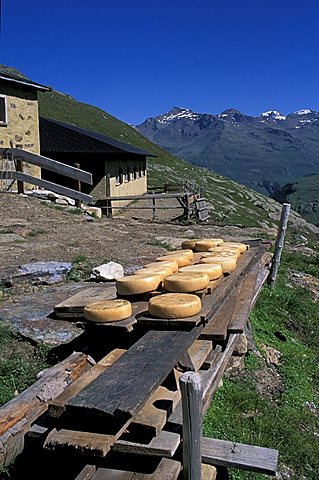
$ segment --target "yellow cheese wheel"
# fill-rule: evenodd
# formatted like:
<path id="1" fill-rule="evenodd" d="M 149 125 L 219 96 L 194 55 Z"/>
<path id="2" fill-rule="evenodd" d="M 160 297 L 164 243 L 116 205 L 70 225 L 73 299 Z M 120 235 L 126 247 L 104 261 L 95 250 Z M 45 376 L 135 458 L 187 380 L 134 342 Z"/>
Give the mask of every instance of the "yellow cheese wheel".
<path id="1" fill-rule="evenodd" d="M 189 317 L 195 315 L 199 313 L 201 309 L 201 300 L 195 295 L 179 293 L 168 293 L 154 297 L 149 300 L 149 313 L 153 316 L 159 318 L 184 318 Z"/>
<path id="2" fill-rule="evenodd" d="M 172 253 L 172 255 L 160 257 L 156 258 L 156 262 L 164 262 L 171 259 L 175 260 L 177 263 L 178 267 L 182 267 L 188 265 L 189 265 L 190 261 L 189 257 L 187 255 L 175 254 L 173 255 Z"/>
<path id="3" fill-rule="evenodd" d="M 217 264 L 194 264 L 196 265 L 185 266 L 187 267 L 182 267 L 180 270 L 181 273 L 185 272 L 190 273 L 192 272 L 205 274 L 208 275 L 210 281 L 215 280 L 221 277 L 223 273 L 221 266 Z"/>
<path id="4" fill-rule="evenodd" d="M 226 247 L 235 247 L 239 248 L 241 253 L 243 253 L 250 248 L 249 245 L 243 244 L 245 243 L 235 242 L 225 242 L 224 245 Z"/>
<path id="5" fill-rule="evenodd" d="M 169 268 L 172 270 L 172 274 L 173 273 L 178 271 L 178 265 L 175 259 L 168 259 L 165 261 L 166 260 L 161 261 L 160 265 L 164 267 L 164 266 Z M 147 264 L 143 267 L 146 268 L 151 268 L 154 266 L 158 267 L 159 264 L 157 262 L 153 262 L 148 264 Z"/>
<path id="6" fill-rule="evenodd" d="M 94 322 L 100 323 L 112 322 L 122 320 L 127 318 L 132 315 L 132 306 L 130 302 L 126 300 L 120 299 L 116 299 L 112 300 L 107 300 L 98 302 L 94 302 L 85 306 L 84 309 L 84 315 L 87 320 Z"/>
<path id="7" fill-rule="evenodd" d="M 192 292 L 199 291 L 204 289 L 208 287 L 209 281 L 209 276 L 203 273 L 187 272 L 182 272 L 184 273 L 179 273 L 169 276 L 164 279 L 164 289 L 171 292 Z"/>
<path id="8" fill-rule="evenodd" d="M 237 247 L 226 247 L 223 245 L 224 246 L 219 246 L 210 248 L 208 251 L 209 254 L 209 252 L 216 253 L 221 253 L 223 254 L 225 252 L 235 252 L 237 259 L 240 257 L 241 253 L 239 248 Z"/>
<path id="9" fill-rule="evenodd" d="M 164 256 L 169 256 L 173 255 L 173 256 L 177 254 L 178 255 L 185 255 L 191 260 L 193 257 L 193 251 L 190 249 L 186 249 L 182 250 L 176 250 L 167 252 Z"/>
<path id="10" fill-rule="evenodd" d="M 163 280 L 166 276 L 174 274 L 173 273 L 173 272 L 170 268 L 163 266 L 165 267 L 161 267 L 160 263 L 156 264 L 158 265 L 157 267 L 153 267 L 145 268 L 140 269 L 133 272 L 134 275 L 153 274 L 158 274 L 162 276 L 162 278 Z"/>
<path id="11" fill-rule="evenodd" d="M 189 239 L 191 240 L 187 240 L 183 241 L 181 245 L 182 249 L 192 249 L 192 251 L 195 247 L 195 243 L 199 241 L 201 239 Z"/>
<path id="12" fill-rule="evenodd" d="M 217 238 L 213 238 L 211 239 L 207 239 L 199 240 L 199 241 L 195 243 L 195 250 L 200 251 L 208 251 L 209 248 L 215 247 L 220 245 L 224 243 L 223 239 Z"/>
<path id="13" fill-rule="evenodd" d="M 222 256 L 225 257 L 231 257 L 236 259 L 237 262 L 238 257 L 238 253 L 235 251 L 229 251 L 225 250 L 221 252 L 215 252 L 211 251 L 203 253 L 201 257 L 201 258 L 218 257 Z M 212 250 L 211 248 L 210 250 Z M 239 254 L 240 256 L 240 253 Z"/>
<path id="14" fill-rule="evenodd" d="M 200 264 L 218 264 L 222 267 L 223 273 L 229 273 L 236 269 L 236 259 L 232 257 L 225 257 L 220 256 L 220 257 L 215 256 L 213 257 L 209 257 L 203 258 L 200 260 Z"/>
<path id="15" fill-rule="evenodd" d="M 127 276 L 117 280 L 116 283 L 117 292 L 121 295 L 132 295 L 144 293 L 156 290 L 162 281 L 162 274 L 151 274 L 137 275 Z"/>

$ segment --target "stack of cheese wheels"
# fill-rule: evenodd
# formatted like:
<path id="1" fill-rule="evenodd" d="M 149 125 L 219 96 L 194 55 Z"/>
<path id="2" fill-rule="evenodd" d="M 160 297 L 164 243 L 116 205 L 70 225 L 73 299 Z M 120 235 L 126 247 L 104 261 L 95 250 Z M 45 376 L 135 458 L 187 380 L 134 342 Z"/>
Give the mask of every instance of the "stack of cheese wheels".
<path id="1" fill-rule="evenodd" d="M 130 302 L 126 300 L 122 299 L 115 299 L 113 300 L 107 300 L 98 302 L 94 302 L 85 306 L 84 309 L 84 315 L 87 320 L 98 323 L 103 323 L 119 321 L 127 318 L 132 315 L 132 306 Z"/>
<path id="2" fill-rule="evenodd" d="M 160 263 L 158 263 L 156 267 L 143 268 L 135 271 L 132 273 L 135 275 L 158 274 L 162 276 L 162 281 L 166 276 L 174 274 L 173 273 L 173 272 L 170 268 L 166 267 L 161 267 Z"/>
<path id="3" fill-rule="evenodd" d="M 165 262 L 169 260 L 175 260 L 177 263 L 178 267 L 182 267 L 188 265 L 189 265 L 190 261 L 189 255 L 181 254 L 183 253 L 172 253 L 172 254 L 165 256 L 156 258 L 156 262 Z"/>
<path id="4" fill-rule="evenodd" d="M 150 299 L 148 306 L 150 315 L 159 318 L 184 318 L 189 317 L 195 315 L 199 313 L 201 309 L 201 301 L 198 296 L 190 294 L 176 293 L 168 293 L 161 295 L 157 296 Z"/>
<path id="5" fill-rule="evenodd" d="M 215 247 L 220 245 L 224 243 L 223 239 L 217 238 L 213 238 L 211 239 L 206 239 L 200 240 L 195 243 L 195 250 L 198 251 L 208 251 L 209 248 Z"/>
<path id="6" fill-rule="evenodd" d="M 207 253 L 211 252 L 214 253 L 223 254 L 226 252 L 235 252 L 237 259 L 240 257 L 241 253 L 239 248 L 237 247 L 229 247 L 222 245 L 224 246 L 220 246 L 214 247 L 209 249 Z"/>
<path id="7" fill-rule="evenodd" d="M 144 268 L 162 267 L 169 268 L 172 272 L 173 273 L 178 271 L 178 265 L 176 261 L 177 260 L 171 259 L 171 260 L 166 257 L 168 259 L 160 262 L 160 264 L 157 262 L 153 262 L 145 265 Z"/>
<path id="8" fill-rule="evenodd" d="M 243 244 L 245 243 L 235 242 L 225 242 L 224 245 L 226 247 L 237 248 L 239 249 L 241 253 L 243 253 L 247 250 L 249 249 L 249 245 Z"/>
<path id="9" fill-rule="evenodd" d="M 206 289 L 209 283 L 209 276 L 203 273 L 187 272 L 182 273 L 177 273 L 167 277 L 164 280 L 164 289 L 170 292 L 194 292 Z"/>
<path id="10" fill-rule="evenodd" d="M 189 249 L 194 250 L 195 248 L 195 244 L 201 239 L 190 239 L 192 240 L 187 240 L 183 241 L 181 245 L 182 249 Z"/>
<path id="11" fill-rule="evenodd" d="M 121 278 L 116 281 L 116 286 L 118 294 L 123 295 L 133 295 L 145 293 L 150 292 L 156 290 L 162 281 L 162 274 L 156 273 L 150 274 L 144 274 L 128 276 Z"/>
<path id="12" fill-rule="evenodd" d="M 188 272 L 186 273 L 191 273 L 191 272 L 204 274 L 208 275 L 210 281 L 219 279 L 223 274 L 223 272 L 221 266 L 217 264 L 194 264 L 196 265 L 191 265 L 184 267 L 183 267 L 179 270 L 181 273 Z"/>
<path id="13" fill-rule="evenodd" d="M 219 256 L 211 256 L 204 258 L 201 259 L 199 263 L 202 264 L 217 264 L 221 266 L 223 273 L 229 273 L 235 270 L 237 265 L 236 258 L 235 256 L 225 256 L 221 255 Z"/>

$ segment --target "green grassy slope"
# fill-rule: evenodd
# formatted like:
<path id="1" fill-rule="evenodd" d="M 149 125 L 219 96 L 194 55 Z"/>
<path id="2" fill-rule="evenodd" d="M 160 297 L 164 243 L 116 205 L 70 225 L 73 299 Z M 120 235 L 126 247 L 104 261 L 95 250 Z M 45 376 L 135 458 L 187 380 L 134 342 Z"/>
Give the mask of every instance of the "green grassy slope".
<path id="1" fill-rule="evenodd" d="M 213 220 L 250 226 L 258 226 L 271 227 L 276 225 L 280 207 L 276 202 L 260 194 L 226 178 L 205 169 L 197 167 L 175 157 L 143 137 L 137 130 L 96 107 L 84 103 L 78 102 L 70 96 L 54 91 L 39 95 L 40 115 L 109 135 L 115 139 L 144 149 L 156 155 L 156 158 L 150 158 L 148 163 L 149 185 L 158 186 L 168 182 L 187 181 L 194 181 L 199 185 L 204 187 L 206 191 L 206 198 L 210 202 L 212 210 L 211 216 Z"/>
<path id="2" fill-rule="evenodd" d="M 273 198 L 278 199 L 278 201 L 291 203 L 292 207 L 293 208 L 308 221 L 319 226 L 319 175 L 312 175 L 301 179 L 296 182 L 287 184 L 274 194 Z"/>

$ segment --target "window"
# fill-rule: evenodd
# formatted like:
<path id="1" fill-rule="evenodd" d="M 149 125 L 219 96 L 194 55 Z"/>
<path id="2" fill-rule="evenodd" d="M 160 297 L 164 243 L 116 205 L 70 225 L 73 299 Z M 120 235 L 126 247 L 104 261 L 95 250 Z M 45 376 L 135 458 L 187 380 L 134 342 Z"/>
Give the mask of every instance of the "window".
<path id="1" fill-rule="evenodd" d="M 7 124 L 7 120 L 6 103 L 6 97 L 2 95 L 0 95 L 0 124 Z"/>
<path id="2" fill-rule="evenodd" d="M 138 179 L 140 176 L 139 168 L 135 167 L 134 168 L 134 179 Z"/>

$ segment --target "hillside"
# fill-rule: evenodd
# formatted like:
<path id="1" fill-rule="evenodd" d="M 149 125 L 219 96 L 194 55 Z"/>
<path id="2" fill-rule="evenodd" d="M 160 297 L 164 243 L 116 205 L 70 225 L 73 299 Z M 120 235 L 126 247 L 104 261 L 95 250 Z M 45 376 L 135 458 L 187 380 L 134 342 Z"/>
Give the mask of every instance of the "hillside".
<path id="1" fill-rule="evenodd" d="M 234 109 L 229 109 L 217 115 L 196 113 L 186 108 L 173 107 L 169 112 L 146 120 L 136 127 L 140 133 L 178 157 L 185 159 L 195 165 L 205 167 L 267 195 L 271 194 L 280 187 L 305 175 L 319 173 L 319 112 L 308 110 L 300 110 L 285 116 L 276 111 L 265 112 L 256 117 L 245 115 Z"/>
<path id="2" fill-rule="evenodd" d="M 289 183 L 285 185 L 271 196 L 279 202 L 286 202 L 291 203 L 292 207 L 296 211 L 308 221 L 316 225 L 319 225 L 319 175 L 314 175 L 305 177 L 295 182 Z"/>
<path id="3" fill-rule="evenodd" d="M 199 168 L 175 157 L 151 142 L 140 134 L 136 129 L 113 117 L 106 112 L 96 107 L 84 103 L 78 102 L 70 96 L 54 91 L 39 95 L 40 114 L 51 118 L 109 135 L 115 139 L 137 146 L 158 156 L 148 160 L 149 185 L 154 186 L 162 185 L 167 182 L 192 181 L 205 188 L 207 200 L 210 204 L 212 221 L 253 226 L 262 226 L 266 228 L 275 227 L 281 207 L 278 203 L 257 192 L 206 169 Z M 303 220 L 293 214 L 292 219 L 298 225 L 303 224 Z"/>

